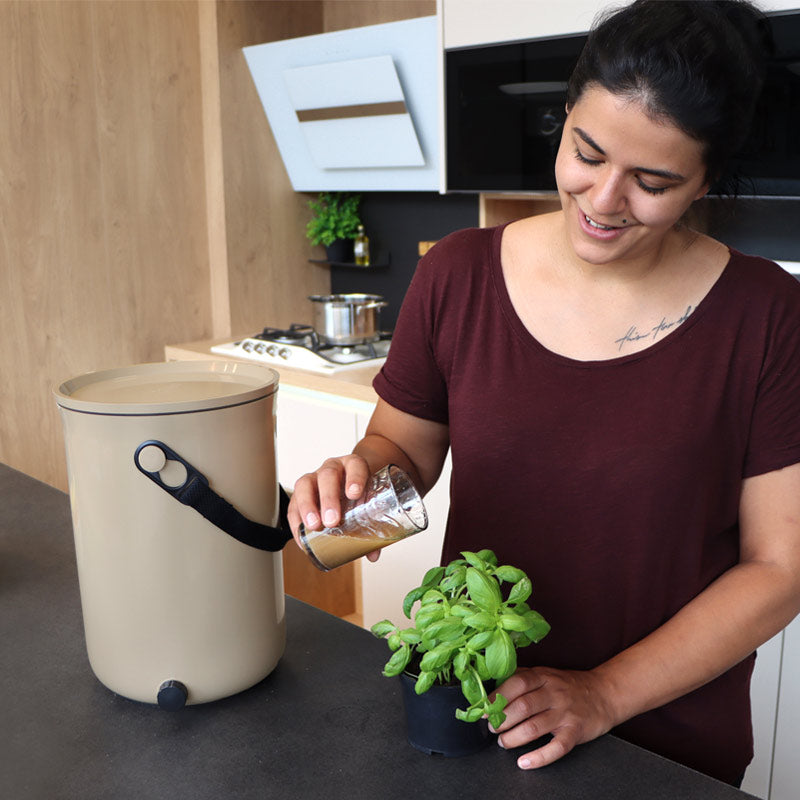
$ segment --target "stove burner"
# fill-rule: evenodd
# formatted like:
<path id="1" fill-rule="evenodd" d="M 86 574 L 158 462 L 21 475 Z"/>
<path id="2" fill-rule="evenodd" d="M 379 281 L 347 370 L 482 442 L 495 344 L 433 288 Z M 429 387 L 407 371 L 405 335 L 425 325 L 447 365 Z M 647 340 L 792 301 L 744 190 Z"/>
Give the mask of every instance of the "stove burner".
<path id="1" fill-rule="evenodd" d="M 305 324 L 292 323 L 289 329 L 284 329 L 269 327 L 265 327 L 260 334 L 256 334 L 253 338 L 284 344 L 295 344 L 303 346 L 315 351 L 320 348 L 320 344 L 318 336 L 316 332 L 312 326 Z"/>

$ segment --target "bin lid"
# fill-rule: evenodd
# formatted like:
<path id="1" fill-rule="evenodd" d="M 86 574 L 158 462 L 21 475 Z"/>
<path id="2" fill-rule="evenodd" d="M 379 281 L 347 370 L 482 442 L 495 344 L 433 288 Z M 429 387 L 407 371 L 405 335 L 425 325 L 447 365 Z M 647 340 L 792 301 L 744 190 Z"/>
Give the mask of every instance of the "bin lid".
<path id="1" fill-rule="evenodd" d="M 111 415 L 140 415 L 182 413 L 222 408 L 254 401 L 274 393 L 277 389 L 279 377 L 277 372 L 263 365 L 231 361 L 178 361 L 137 365 L 88 373 L 63 382 L 54 391 L 58 405 L 63 408 L 82 412 Z"/>

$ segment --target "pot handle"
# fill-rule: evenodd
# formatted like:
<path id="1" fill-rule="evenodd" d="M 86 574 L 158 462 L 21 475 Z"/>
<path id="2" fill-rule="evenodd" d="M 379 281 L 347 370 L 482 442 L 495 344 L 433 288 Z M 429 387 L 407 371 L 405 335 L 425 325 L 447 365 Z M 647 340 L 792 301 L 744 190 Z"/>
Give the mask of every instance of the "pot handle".
<path id="1" fill-rule="evenodd" d="M 355 305 L 354 307 L 357 312 L 364 310 L 373 309 L 379 309 L 387 306 L 389 302 L 385 301 L 376 301 Z"/>
<path id="2" fill-rule="evenodd" d="M 247 545 L 262 550 L 277 552 L 292 538 L 287 519 L 289 498 L 283 487 L 279 487 L 279 527 L 275 528 L 255 522 L 247 518 L 211 488 L 208 478 L 163 442 L 156 440 L 146 440 L 139 445 L 134 454 L 134 463 L 140 471 L 162 489 L 183 504 L 189 506 L 230 536 Z M 170 486 L 163 481 L 159 473 L 169 459 L 183 464 L 187 474 L 185 481 L 177 486 Z"/>

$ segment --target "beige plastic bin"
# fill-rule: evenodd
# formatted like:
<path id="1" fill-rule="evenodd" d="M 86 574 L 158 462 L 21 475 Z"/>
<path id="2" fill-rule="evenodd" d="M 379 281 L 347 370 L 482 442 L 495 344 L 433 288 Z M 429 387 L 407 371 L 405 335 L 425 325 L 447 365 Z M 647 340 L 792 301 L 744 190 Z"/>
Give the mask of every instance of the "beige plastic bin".
<path id="1" fill-rule="evenodd" d="M 119 695 L 173 709 L 226 697 L 256 684 L 273 670 L 285 649 L 285 620 L 281 553 L 264 551 L 238 541 L 170 493 L 186 478 L 187 468 L 171 457 L 159 461 L 157 448 L 141 444 L 154 440 L 167 446 L 207 478 L 209 487 L 249 520 L 268 526 L 276 526 L 279 508 L 275 460 L 275 397 L 279 376 L 271 369 L 255 364 L 197 361 L 139 365 L 87 374 L 65 382 L 54 391 L 64 426 L 71 505 L 85 635 L 90 664 L 98 679 Z"/>

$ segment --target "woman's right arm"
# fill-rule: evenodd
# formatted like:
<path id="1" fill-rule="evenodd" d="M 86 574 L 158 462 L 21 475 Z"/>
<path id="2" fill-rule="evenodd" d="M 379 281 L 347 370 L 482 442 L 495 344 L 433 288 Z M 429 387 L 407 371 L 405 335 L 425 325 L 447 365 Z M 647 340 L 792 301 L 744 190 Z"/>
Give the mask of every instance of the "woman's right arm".
<path id="1" fill-rule="evenodd" d="M 350 455 L 327 459 L 316 471 L 304 475 L 296 482 L 288 511 L 288 520 L 296 540 L 300 521 L 310 530 L 334 526 L 341 520 L 341 497 L 358 498 L 362 493 L 370 475 L 387 464 L 393 463 L 405 470 L 420 493 L 424 495 L 434 485 L 440 474 L 449 446 L 449 429 L 447 425 L 420 418 L 399 410 L 379 398 L 365 435 Z"/>

